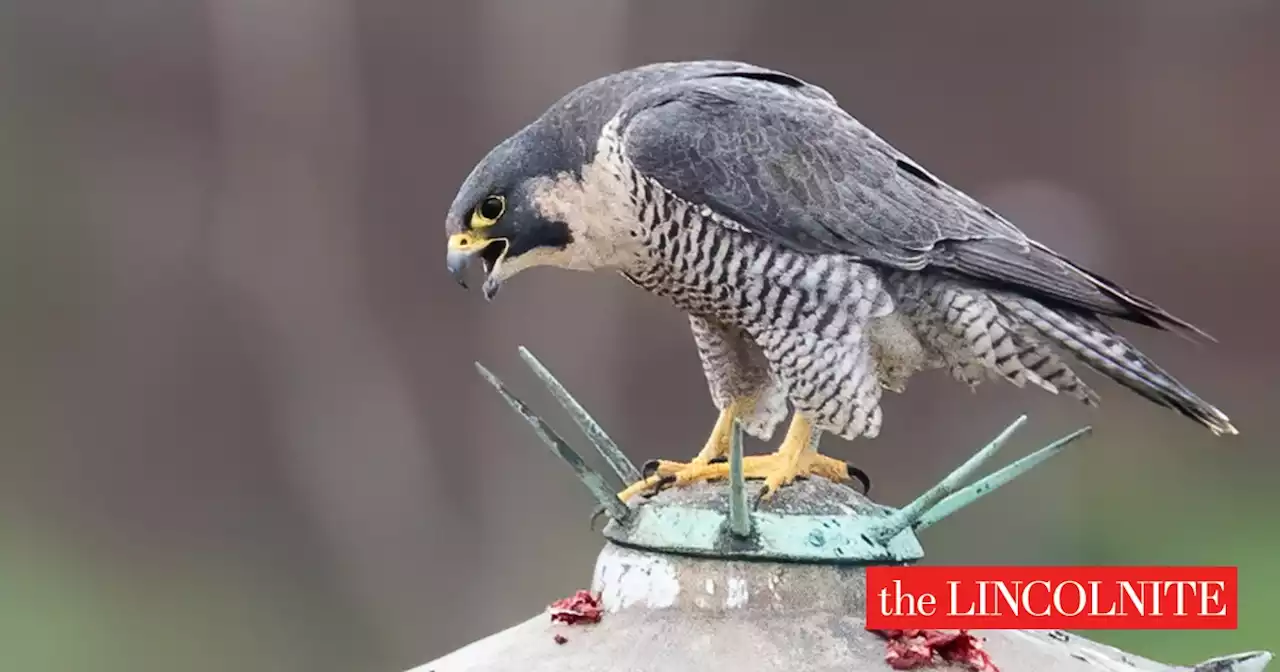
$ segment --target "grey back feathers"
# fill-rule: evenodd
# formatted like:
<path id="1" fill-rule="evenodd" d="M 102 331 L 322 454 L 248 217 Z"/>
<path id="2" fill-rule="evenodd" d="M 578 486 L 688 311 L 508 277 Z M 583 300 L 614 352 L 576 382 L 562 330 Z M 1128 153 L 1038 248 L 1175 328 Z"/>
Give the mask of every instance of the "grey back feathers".
<path id="1" fill-rule="evenodd" d="M 1175 326 L 1200 333 L 1194 326 L 1072 263 L 1030 239 L 998 214 L 933 176 L 839 108 L 825 92 L 780 73 L 766 78 L 753 71 L 743 76 L 700 77 L 667 84 L 636 96 L 621 113 L 628 153 L 637 168 L 683 198 L 708 205 L 757 234 L 793 249 L 817 253 L 842 253 L 873 263 L 906 270 L 932 269 L 965 276 L 998 288 L 1009 284 L 1058 306 L 1118 317 L 1156 327 Z"/>

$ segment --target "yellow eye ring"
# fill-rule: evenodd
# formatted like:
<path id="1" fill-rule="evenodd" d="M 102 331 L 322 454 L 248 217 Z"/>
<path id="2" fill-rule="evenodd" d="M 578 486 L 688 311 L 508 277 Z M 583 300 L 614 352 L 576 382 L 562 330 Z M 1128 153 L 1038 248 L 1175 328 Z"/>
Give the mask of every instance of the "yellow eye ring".
<path id="1" fill-rule="evenodd" d="M 506 202 L 504 197 L 500 195 L 491 195 L 482 200 L 474 209 L 471 218 L 471 229 L 481 228 L 493 225 L 504 214 Z"/>

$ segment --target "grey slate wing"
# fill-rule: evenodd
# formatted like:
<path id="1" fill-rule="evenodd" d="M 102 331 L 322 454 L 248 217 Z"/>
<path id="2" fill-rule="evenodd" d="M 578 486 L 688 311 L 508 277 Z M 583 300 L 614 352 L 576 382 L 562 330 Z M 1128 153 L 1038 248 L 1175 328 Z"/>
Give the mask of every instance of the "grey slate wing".
<path id="1" fill-rule="evenodd" d="M 828 93 L 783 73 L 754 71 L 721 73 L 674 82 L 645 91 L 627 101 L 620 115 L 625 151 L 634 166 L 677 196 L 706 206 L 747 231 L 799 252 L 843 254 L 874 264 L 910 271 L 933 270 L 960 277 L 999 290 L 1022 294 L 1062 310 L 1118 317 L 1157 328 L 1179 327 L 1205 336 L 1199 329 L 1031 240 L 996 213 L 933 176 L 840 109 Z"/>

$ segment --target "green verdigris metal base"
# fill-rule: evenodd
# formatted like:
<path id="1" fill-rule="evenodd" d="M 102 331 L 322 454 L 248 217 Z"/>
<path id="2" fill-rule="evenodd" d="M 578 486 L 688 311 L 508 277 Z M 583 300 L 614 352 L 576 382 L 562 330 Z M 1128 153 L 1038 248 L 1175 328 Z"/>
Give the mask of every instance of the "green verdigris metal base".
<path id="1" fill-rule="evenodd" d="M 943 520 L 1060 452 L 1091 430 L 1086 427 L 962 488 L 1027 419 L 1023 415 L 948 476 L 900 510 L 878 504 L 849 488 L 813 488 L 802 482 L 781 489 L 774 498 L 755 509 L 749 504 L 742 472 L 742 430 L 736 426 L 731 441 L 728 488 L 708 484 L 661 493 L 650 501 L 627 505 L 614 494 L 642 475 L 590 415 L 528 350 L 522 347 L 520 354 L 588 437 L 616 477 L 612 482 L 590 465 L 488 369 L 477 363 L 480 373 L 528 423 L 557 456 L 569 465 L 610 517 L 603 534 L 620 545 L 691 555 L 729 558 L 860 564 L 910 563 L 924 556 L 915 532 Z"/>
<path id="2" fill-rule="evenodd" d="M 622 522 L 612 521 L 605 527 L 604 536 L 621 545 L 721 559 L 760 559 L 837 564 L 895 564 L 919 559 L 924 554 L 914 534 L 907 530 L 884 542 L 874 540 L 875 528 L 894 510 L 875 504 L 854 489 L 819 478 L 800 480 L 779 490 L 765 506 L 749 515 L 754 528 L 749 535 L 737 535 L 727 528 L 728 496 L 720 483 L 698 483 L 675 489 L 667 489 L 633 509 L 633 516 Z"/>

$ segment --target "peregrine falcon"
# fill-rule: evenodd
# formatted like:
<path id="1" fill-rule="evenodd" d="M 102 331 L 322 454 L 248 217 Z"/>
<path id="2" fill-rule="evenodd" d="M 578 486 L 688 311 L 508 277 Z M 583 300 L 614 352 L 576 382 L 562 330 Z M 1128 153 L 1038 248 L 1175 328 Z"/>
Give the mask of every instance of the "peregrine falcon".
<path id="1" fill-rule="evenodd" d="M 935 176 L 854 119 L 826 90 L 783 72 L 739 62 L 700 61 L 651 64 L 596 79 L 567 94 L 537 119 L 492 149 L 465 179 L 446 216 L 448 269 L 463 286 L 469 263 L 479 258 L 486 274 L 482 294 L 491 301 L 503 283 L 524 269 L 543 265 L 578 270 L 615 270 L 637 286 L 666 298 L 686 314 L 719 417 L 702 450 L 689 463 L 659 461 L 652 473 L 619 494 L 625 499 L 651 488 L 725 477 L 728 440 L 736 421 L 750 434 L 767 440 L 792 406 L 791 426 L 776 453 L 744 458 L 744 475 L 763 480 L 766 497 L 799 476 L 820 475 L 841 482 L 857 470 L 817 452 L 817 437 L 825 432 L 848 439 L 877 436 L 881 425 L 880 390 L 900 392 L 916 371 L 942 368 L 971 387 L 987 377 L 1036 386 L 1096 406 L 1098 397 L 1059 356 L 1058 348 L 1145 398 L 1187 416 L 1217 435 L 1238 433 L 1226 416 L 1169 375 L 1103 321 L 1108 318 L 1208 337 L 1198 328 L 1030 238 L 999 214 Z"/>

